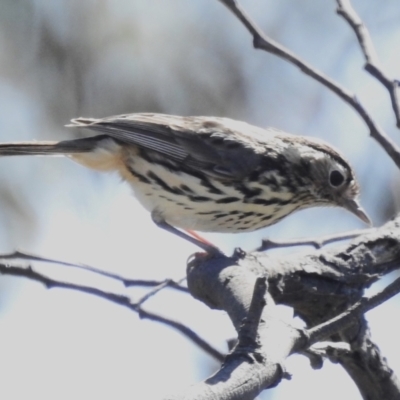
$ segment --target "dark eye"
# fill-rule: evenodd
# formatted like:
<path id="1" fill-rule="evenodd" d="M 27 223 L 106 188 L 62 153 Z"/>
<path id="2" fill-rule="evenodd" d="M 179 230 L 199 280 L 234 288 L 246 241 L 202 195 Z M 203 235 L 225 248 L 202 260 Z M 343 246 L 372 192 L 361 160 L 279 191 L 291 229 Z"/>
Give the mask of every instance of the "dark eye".
<path id="1" fill-rule="evenodd" d="M 344 181 L 344 177 L 342 173 L 336 170 L 335 170 L 330 173 L 329 181 L 330 179 L 330 184 L 335 187 L 337 187 L 341 185 Z"/>

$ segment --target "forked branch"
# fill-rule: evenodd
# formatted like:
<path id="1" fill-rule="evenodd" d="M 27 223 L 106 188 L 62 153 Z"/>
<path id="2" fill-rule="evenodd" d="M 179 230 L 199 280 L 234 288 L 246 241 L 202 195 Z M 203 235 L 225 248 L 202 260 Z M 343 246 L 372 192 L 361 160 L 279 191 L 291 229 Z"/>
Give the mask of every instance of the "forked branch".
<path id="1" fill-rule="evenodd" d="M 256 283 L 261 275 L 267 277 L 270 295 L 263 310 L 257 332 L 260 342 L 256 352 L 243 350 L 241 362 L 237 363 L 237 356 L 227 358 L 221 369 L 208 379 L 192 387 L 183 393 L 167 398 L 172 400 L 218 398 L 219 389 L 223 388 L 224 399 L 253 398 L 262 390 L 278 383 L 285 375 L 284 361 L 291 353 L 307 351 L 310 345 L 321 340 L 340 340 L 349 344 L 345 351 L 336 351 L 335 358 L 346 368 L 351 366 L 364 371 L 363 379 L 352 376 L 361 391 L 372 388 L 373 392 L 368 398 L 372 400 L 400 398 L 400 384 L 375 345 L 365 337 L 365 327 L 357 329 L 365 313 L 400 292 L 400 278 L 375 295 L 363 298 L 363 290 L 386 274 L 400 267 L 400 217 L 381 228 L 372 230 L 336 250 L 315 251 L 308 254 L 285 256 L 276 258 L 263 254 L 249 254 L 241 258 L 230 258 L 223 257 L 211 259 L 203 258 L 194 259 L 188 266 L 188 286 L 192 295 L 212 308 L 226 310 L 240 336 L 244 318 L 251 313 Z M 294 307 L 296 313 L 308 323 L 309 328 L 301 332 L 288 322 L 284 322 L 275 310 L 274 300 Z M 357 346 L 362 340 L 369 345 L 364 347 Z M 346 336 L 352 332 L 351 341 Z M 365 385 L 367 377 L 370 384 Z"/>
<path id="2" fill-rule="evenodd" d="M 337 13 L 347 21 L 356 35 L 366 62 L 364 69 L 377 79 L 381 83 L 385 86 L 389 93 L 393 110 L 395 115 L 397 128 L 400 128 L 400 108 L 399 97 L 400 81 L 389 77 L 389 76 L 382 66 L 380 62 L 372 40 L 369 31 L 351 4 L 350 0 L 336 0 L 338 4 Z"/>
<path id="3" fill-rule="evenodd" d="M 8 265 L 0 261 L 0 274 L 13 276 L 22 277 L 44 284 L 49 289 L 56 288 L 73 290 L 96 296 L 121 306 L 125 307 L 138 314 L 140 318 L 147 319 L 164 324 L 178 331 L 212 357 L 219 361 L 224 360 L 224 355 L 208 343 L 185 324 L 149 311 L 143 308 L 143 304 L 149 298 L 167 285 L 159 285 L 156 289 L 151 291 L 136 302 L 133 302 L 129 296 L 123 294 L 110 292 L 105 291 L 96 287 L 82 285 L 75 283 L 61 281 L 36 271 L 30 267 L 24 267 L 12 265 Z M 95 267 L 90 273 L 97 273 Z M 64 266 L 70 264 L 63 262 Z M 44 258 L 38 256 L 42 261 Z"/>
<path id="4" fill-rule="evenodd" d="M 253 44 L 256 49 L 261 49 L 275 55 L 296 66 L 304 73 L 328 88 L 354 109 L 361 117 L 369 129 L 371 135 L 384 149 L 400 170 L 400 149 L 396 144 L 373 119 L 368 112 L 355 95 L 342 86 L 319 71 L 280 44 L 276 42 L 263 33 L 255 23 L 240 6 L 236 0 L 219 0 L 240 20 L 253 37 Z"/>

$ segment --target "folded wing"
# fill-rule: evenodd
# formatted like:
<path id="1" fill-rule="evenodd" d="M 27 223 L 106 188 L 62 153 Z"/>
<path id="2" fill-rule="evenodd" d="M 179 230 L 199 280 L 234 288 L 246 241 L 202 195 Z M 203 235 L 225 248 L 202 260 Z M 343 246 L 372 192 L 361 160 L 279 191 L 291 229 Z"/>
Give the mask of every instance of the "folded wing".
<path id="1" fill-rule="evenodd" d="M 103 119 L 93 119 L 79 118 L 72 120 L 72 126 L 86 128 L 103 133 L 125 144 L 137 146 L 148 152 L 155 154 L 157 158 L 176 163 L 185 168 L 204 173 L 215 178 L 232 180 L 241 179 L 245 176 L 259 167 L 266 149 L 265 144 L 275 136 L 275 132 L 258 128 L 245 123 L 225 118 L 207 117 L 185 117 L 148 113 L 116 116 Z"/>

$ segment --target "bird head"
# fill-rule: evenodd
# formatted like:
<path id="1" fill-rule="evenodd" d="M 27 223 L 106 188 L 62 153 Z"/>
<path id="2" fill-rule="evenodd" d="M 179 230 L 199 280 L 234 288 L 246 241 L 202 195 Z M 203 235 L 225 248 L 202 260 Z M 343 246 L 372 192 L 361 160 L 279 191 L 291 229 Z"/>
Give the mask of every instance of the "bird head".
<path id="1" fill-rule="evenodd" d="M 342 207 L 354 214 L 364 222 L 371 226 L 370 219 L 359 203 L 359 185 L 357 181 L 353 170 L 344 157 L 329 145 L 323 142 L 312 139 L 301 137 L 295 137 L 295 144 L 291 151 L 292 162 L 296 159 L 295 163 L 297 169 L 296 174 L 299 182 L 303 182 L 305 189 L 310 195 L 310 205 L 318 203 L 322 205 L 329 205 Z"/>

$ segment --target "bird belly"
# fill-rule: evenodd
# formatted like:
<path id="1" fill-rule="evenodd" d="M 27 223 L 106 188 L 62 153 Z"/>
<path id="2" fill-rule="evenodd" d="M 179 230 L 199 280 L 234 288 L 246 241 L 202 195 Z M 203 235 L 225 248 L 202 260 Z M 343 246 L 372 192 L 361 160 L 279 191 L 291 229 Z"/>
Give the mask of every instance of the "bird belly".
<path id="1" fill-rule="evenodd" d="M 134 156 L 125 161 L 127 167 L 120 173 L 129 182 L 138 201 L 150 212 L 156 212 L 172 225 L 182 229 L 213 232 L 230 233 L 253 231 L 275 223 L 296 208 L 288 204 L 283 208 L 279 205 L 280 201 L 287 202 L 290 197 L 288 193 L 269 193 L 267 187 L 262 187 L 263 198 L 276 199 L 269 205 L 257 203 L 256 199 L 246 197 L 243 192 L 230 182 L 224 182 L 199 174 L 193 175 L 158 164 L 151 163 L 140 157 Z"/>

